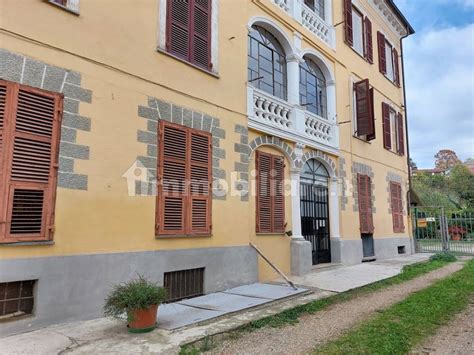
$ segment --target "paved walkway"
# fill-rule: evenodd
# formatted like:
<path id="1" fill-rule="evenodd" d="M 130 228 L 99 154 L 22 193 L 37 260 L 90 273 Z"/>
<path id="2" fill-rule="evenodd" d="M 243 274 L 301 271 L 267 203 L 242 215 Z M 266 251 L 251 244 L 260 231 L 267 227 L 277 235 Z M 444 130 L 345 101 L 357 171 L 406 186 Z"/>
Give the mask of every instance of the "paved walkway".
<path id="1" fill-rule="evenodd" d="M 398 274 L 404 265 L 416 263 L 428 259 L 429 255 L 425 254 L 418 254 L 374 263 L 351 266 L 339 266 L 335 269 L 327 270 L 319 269 L 301 280 L 301 284 L 313 288 L 314 292 L 289 299 L 275 301 L 267 305 L 228 315 L 215 319 L 208 323 L 195 325 L 174 330 L 158 329 L 148 334 L 129 334 L 122 322 L 104 318 L 94 320 L 77 322 L 52 326 L 35 331 L 12 336 L 0 339 L 0 354 L 36 354 L 55 354 L 67 352 L 82 354 L 112 353 L 119 354 L 144 353 L 155 353 L 178 354 L 181 345 L 201 339 L 207 335 L 217 334 L 234 329 L 251 321 L 256 320 L 311 301 L 328 297 L 335 293 L 324 288 L 331 289 L 341 292 L 344 288 L 348 289 L 365 285 Z M 339 275 L 345 275 L 339 279 Z M 360 278 L 358 282 L 353 281 Z"/>

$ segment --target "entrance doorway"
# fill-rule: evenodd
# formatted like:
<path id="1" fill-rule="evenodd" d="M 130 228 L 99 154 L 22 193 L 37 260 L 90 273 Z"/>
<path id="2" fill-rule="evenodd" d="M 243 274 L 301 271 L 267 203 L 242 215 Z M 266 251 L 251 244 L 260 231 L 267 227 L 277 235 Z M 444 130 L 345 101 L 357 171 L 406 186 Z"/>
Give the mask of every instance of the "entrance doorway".
<path id="1" fill-rule="evenodd" d="M 312 261 L 313 265 L 331 262 L 329 220 L 328 189 L 328 183 L 329 175 L 322 163 L 312 158 L 306 162 L 301 175 L 300 186 L 300 197 L 301 225 L 303 237 L 312 243 Z"/>

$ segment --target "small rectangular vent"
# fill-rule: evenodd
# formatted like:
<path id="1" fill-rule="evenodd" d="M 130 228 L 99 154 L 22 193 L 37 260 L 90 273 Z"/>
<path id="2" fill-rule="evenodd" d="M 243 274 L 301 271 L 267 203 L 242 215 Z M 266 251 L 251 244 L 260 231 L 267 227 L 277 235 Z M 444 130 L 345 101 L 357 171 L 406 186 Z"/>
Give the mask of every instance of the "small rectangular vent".
<path id="1" fill-rule="evenodd" d="M 195 269 L 191 269 L 169 272 L 164 273 L 164 286 L 167 291 L 167 298 L 166 302 L 170 303 L 189 298 L 200 296 L 204 294 L 204 268 L 197 268 Z"/>
<path id="2" fill-rule="evenodd" d="M 24 315 L 28 314 L 32 314 L 34 302 L 34 292 L 33 294 L 35 280 L 28 280 L 26 281 L 20 281 L 0 283 L 0 320 Z"/>
<path id="3" fill-rule="evenodd" d="M 398 246 L 398 254 L 404 254 L 406 253 L 406 249 L 405 246 Z"/>

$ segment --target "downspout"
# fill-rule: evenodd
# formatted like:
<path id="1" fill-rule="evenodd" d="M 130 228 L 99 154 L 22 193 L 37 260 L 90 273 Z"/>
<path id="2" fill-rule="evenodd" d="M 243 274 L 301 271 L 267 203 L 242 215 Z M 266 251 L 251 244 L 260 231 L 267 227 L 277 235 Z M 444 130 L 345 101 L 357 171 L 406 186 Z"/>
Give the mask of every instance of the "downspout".
<path id="1" fill-rule="evenodd" d="M 412 181 L 410 163 L 409 135 L 408 134 L 408 122 L 407 103 L 406 96 L 405 73 L 404 58 L 403 43 L 403 39 L 407 38 L 410 34 L 410 28 L 406 27 L 407 34 L 400 38 L 400 42 L 401 56 L 401 60 L 403 76 L 403 98 L 404 102 L 405 120 L 406 143 L 408 175 L 409 188 L 407 192 L 407 215 L 410 216 L 410 208 L 411 204 L 410 197 L 410 192 L 412 188 Z"/>

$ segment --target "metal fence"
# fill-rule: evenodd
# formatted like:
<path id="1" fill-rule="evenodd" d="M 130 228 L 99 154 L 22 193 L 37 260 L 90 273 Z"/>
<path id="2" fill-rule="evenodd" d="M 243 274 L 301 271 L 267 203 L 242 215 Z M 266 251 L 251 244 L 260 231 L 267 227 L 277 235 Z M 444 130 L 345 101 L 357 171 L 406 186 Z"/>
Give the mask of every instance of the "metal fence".
<path id="1" fill-rule="evenodd" d="M 417 207 L 412 209 L 413 229 L 413 233 L 417 252 L 434 252 L 447 251 L 462 254 L 474 254 L 474 214 L 470 213 L 454 213 L 446 212 L 443 207 Z"/>

